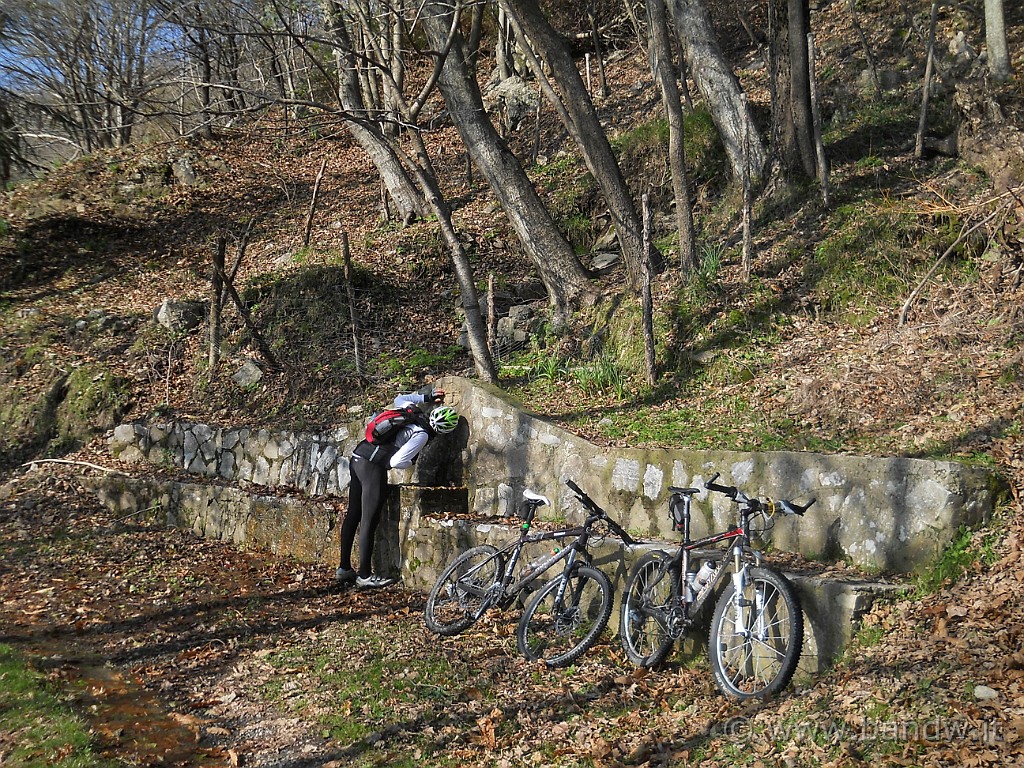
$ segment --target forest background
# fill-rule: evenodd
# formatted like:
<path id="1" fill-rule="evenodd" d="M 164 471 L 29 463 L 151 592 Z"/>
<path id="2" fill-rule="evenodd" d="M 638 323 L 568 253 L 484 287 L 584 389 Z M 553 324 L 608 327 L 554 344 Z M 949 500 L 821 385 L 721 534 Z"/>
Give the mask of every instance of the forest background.
<path id="1" fill-rule="evenodd" d="M 59 631 L 63 606 L 81 630 L 129 609 L 112 596 L 139 576 L 104 548 L 73 547 L 52 532 L 117 528 L 59 472 L 42 477 L 26 463 L 44 458 L 111 466 L 104 435 L 121 420 L 178 417 L 223 424 L 321 429 L 450 371 L 496 382 L 538 411 L 597 443 L 800 450 L 947 458 L 989 465 L 1007 482 L 1008 499 L 990 528 L 962 532 L 945 561 L 910 587 L 924 592 L 866 616 L 863 641 L 830 676 L 759 713 L 736 713 L 707 690 L 682 698 L 680 688 L 707 675 L 683 664 L 639 680 L 621 674 L 611 649 L 570 682 L 541 675 L 524 694 L 523 671 L 508 656 L 489 663 L 484 643 L 445 650 L 452 718 L 428 697 L 413 707 L 434 732 L 384 731 L 404 705 L 397 693 L 386 715 L 350 690 L 356 730 L 328 721 L 333 690 L 308 652 L 345 646 L 344 632 L 324 620 L 300 648 L 273 632 L 243 632 L 225 612 L 183 633 L 186 647 L 156 649 L 168 627 L 146 613 L 131 628 L 152 655 L 116 652 L 130 634 L 127 619 L 91 646 L 156 692 L 172 681 L 195 695 L 161 702 L 216 756 L 240 755 L 239 734 L 272 711 L 313 711 L 246 749 L 251 764 L 280 749 L 352 754 L 367 762 L 416 752 L 433 760 L 641 764 L 672 759 L 779 761 L 810 749 L 822 763 L 999 764 L 1017 748 L 1020 610 L 1008 597 L 1016 586 L 1022 477 L 1021 353 L 1022 8 L 1001 2 L 716 2 L 472 3 L 10 2 L 0 9 L 0 166 L 7 188 L 0 201 L 0 365 L 6 610 L 21 640 Z M 202 557 L 245 560 L 246 555 L 171 543 L 152 532 L 134 532 L 119 543 L 154 564 L 147 598 L 182 600 L 181 577 L 262 596 L 245 625 L 269 620 L 267 603 L 296 595 L 315 570 L 278 562 L 229 586 Z M 999 743 L 901 737 L 898 728 L 848 749 L 834 736 L 869 710 L 875 724 L 990 722 Z M 243 684 L 231 668 L 256 670 L 252 710 L 197 706 L 219 686 Z M 315 607 L 323 617 L 371 609 L 360 601 L 314 591 L 287 621 Z M 739 746 L 721 728 L 734 715 L 747 716 L 765 738 Z M 301 707 L 279 686 L 282 668 L 318 686 Z M 102 588 L 72 600 L 50 578 Z M 489 672 L 490 684 L 450 673 L 461 663 Z M 94 725 L 116 752 L 129 740 Z M 56 682 L 70 675 L 53 661 L 41 665 Z M 211 627 L 236 639 L 214 651 Z M 415 664 L 441 662 L 424 649 L 403 663 Z M 810 723 L 803 736 L 782 726 Z"/>

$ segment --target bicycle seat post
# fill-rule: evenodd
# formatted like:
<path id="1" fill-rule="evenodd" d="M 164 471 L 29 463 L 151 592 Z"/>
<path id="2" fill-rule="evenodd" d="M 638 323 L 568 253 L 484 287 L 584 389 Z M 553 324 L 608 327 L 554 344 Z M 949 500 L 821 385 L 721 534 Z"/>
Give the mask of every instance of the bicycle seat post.
<path id="1" fill-rule="evenodd" d="M 524 520 L 521 526 L 522 532 L 524 536 L 529 530 L 538 508 L 543 505 L 543 502 L 533 499 L 528 499 L 525 503 Z"/>
<path id="2" fill-rule="evenodd" d="M 690 541 L 691 505 L 693 495 L 699 491 L 694 488 L 687 488 L 669 487 L 672 494 L 670 501 L 670 509 L 673 522 L 673 530 L 682 532 L 684 544 Z"/>

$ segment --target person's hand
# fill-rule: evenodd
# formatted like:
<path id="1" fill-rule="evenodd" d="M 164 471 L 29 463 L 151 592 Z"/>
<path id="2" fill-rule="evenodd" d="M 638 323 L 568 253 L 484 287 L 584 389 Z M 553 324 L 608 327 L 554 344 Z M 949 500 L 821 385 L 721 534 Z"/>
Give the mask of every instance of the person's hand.
<path id="1" fill-rule="evenodd" d="M 446 392 L 442 389 L 435 389 L 431 398 L 433 403 L 443 403 L 445 398 Z"/>

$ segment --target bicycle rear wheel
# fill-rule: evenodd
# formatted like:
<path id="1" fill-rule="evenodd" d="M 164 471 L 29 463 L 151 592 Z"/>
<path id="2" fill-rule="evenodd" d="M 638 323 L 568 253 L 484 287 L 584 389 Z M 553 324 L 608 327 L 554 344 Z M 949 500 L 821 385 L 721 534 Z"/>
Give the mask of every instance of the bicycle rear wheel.
<path id="1" fill-rule="evenodd" d="M 669 609 L 678 599 L 678 586 L 670 571 L 670 558 L 663 551 L 648 552 L 637 562 L 627 579 L 621 605 L 619 633 L 622 646 L 628 658 L 638 666 L 647 668 L 656 666 L 666 659 L 674 642 L 668 633 L 666 625 Z"/>
<path id="2" fill-rule="evenodd" d="M 791 583 L 780 573 L 770 568 L 754 567 L 749 570 L 749 582 L 742 594 L 737 594 L 733 582 L 729 583 L 717 603 L 709 635 L 709 654 L 716 683 L 722 692 L 737 699 L 759 698 L 775 694 L 789 683 L 796 669 L 803 641 L 803 615 Z"/>
<path id="3" fill-rule="evenodd" d="M 561 574 L 547 582 L 530 601 L 517 627 L 517 643 L 519 651 L 529 660 L 542 660 L 550 667 L 568 666 L 595 644 L 608 623 L 612 608 L 612 589 L 609 579 L 603 572 L 590 566 L 581 565 L 574 568 L 568 576 Z M 565 587 L 561 602 L 558 598 L 559 588 L 564 583 Z"/>
<path id="4" fill-rule="evenodd" d="M 503 559 L 496 548 L 490 545 L 481 545 L 467 550 L 453 560 L 441 574 L 428 596 L 425 609 L 425 621 L 429 629 L 438 634 L 448 636 L 460 633 L 476 622 L 476 615 L 489 591 L 500 581 L 503 573 Z"/>

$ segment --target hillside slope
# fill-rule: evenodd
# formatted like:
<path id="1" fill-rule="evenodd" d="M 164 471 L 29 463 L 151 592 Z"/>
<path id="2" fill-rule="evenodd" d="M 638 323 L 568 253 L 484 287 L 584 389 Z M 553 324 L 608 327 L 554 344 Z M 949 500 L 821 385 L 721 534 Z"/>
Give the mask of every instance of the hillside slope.
<path id="1" fill-rule="evenodd" d="M 540 333 L 528 347 L 503 359 L 504 384 L 535 409 L 596 441 L 634 445 L 682 445 L 951 457 L 993 466 L 1008 482 L 1010 496 L 990 528 L 964 534 L 941 567 L 923 577 L 920 593 L 867 615 L 860 642 L 834 671 L 780 701 L 747 711 L 715 696 L 705 670 L 678 664 L 649 675 L 628 676 L 609 647 L 568 679 L 539 675 L 483 642 L 445 646 L 452 668 L 487 669 L 492 681 L 467 680 L 454 715 L 424 721 L 437 732 L 427 748 L 411 727 L 384 734 L 383 760 L 421 749 L 424 765 L 443 765 L 448 752 L 462 765 L 591 764 L 953 765 L 1018 765 L 1024 729 L 1021 579 L 1021 492 L 1024 488 L 1024 263 L 1019 189 L 999 187 L 1010 160 L 979 171 L 986 158 L 1013 157 L 1011 131 L 974 148 L 970 160 L 912 155 L 922 57 L 916 34 L 893 35 L 890 3 L 867 2 L 860 19 L 883 70 L 895 74 L 896 89 L 875 100 L 859 89 L 864 64 L 843 3 L 829 3 L 816 18 L 833 197 L 827 209 L 813 188 L 783 190 L 757 208 L 753 279 L 741 274 L 737 222 L 711 149 L 694 165 L 703 272 L 690 283 L 668 270 L 656 282 L 661 378 L 649 388 L 637 363 L 633 308 L 613 301 L 621 276 L 616 266 L 599 280 L 605 295 L 570 334 Z M 274 723 L 289 706 L 270 699 L 246 669 L 275 680 L 268 657 L 306 682 L 321 681 L 317 654 L 325 637 L 342 647 L 346 623 L 317 632 L 309 617 L 393 611 L 404 637 L 419 636 L 418 596 L 405 594 L 370 606 L 299 584 L 330 582 L 325 569 L 258 559 L 209 544 L 179 546 L 167 532 L 132 531 L 112 549 L 104 535 L 119 528 L 63 478 L 40 481 L 20 464 L 39 454 L 105 464 L 105 435 L 118 420 L 177 417 L 227 424 L 319 426 L 443 373 L 467 371 L 451 266 L 430 222 L 403 229 L 380 222 L 379 191 L 370 165 L 344 136 L 272 132 L 270 119 L 249 130 L 202 142 L 157 145 L 92 155 L 0 197 L 0 455 L 5 611 L 30 636 L 51 634 L 50 616 L 81 615 L 81 627 L 131 625 L 97 641 L 105 653 L 137 641 L 155 649 L 151 660 L 123 651 L 118 657 L 164 702 L 194 674 L 196 703 L 243 691 L 253 711 L 210 705 L 203 716 Z M 229 265 L 242 253 L 236 281 L 284 366 L 245 386 L 230 378 L 246 360 L 260 360 L 234 307 L 226 308 L 228 348 L 220 368 L 208 371 L 202 331 L 169 333 L 150 319 L 162 300 L 203 300 L 220 237 L 225 238 Z M 463 159 L 450 127 L 430 136 L 481 286 L 493 275 L 500 290 L 523 302 L 535 301 L 532 276 L 484 185 L 464 183 Z M 665 189 L 664 163 L 643 129 L 657 104 L 643 53 L 633 50 L 609 63 L 613 97 L 601 105 L 639 192 Z M 586 251 L 602 232 L 602 212 L 561 131 L 548 116 L 538 182 Z M 226 608 L 173 647 L 167 615 L 133 618 L 133 605 L 111 599 L 139 582 L 135 553 L 153 553 L 152 600 L 193 599 L 181 574 L 221 579 Z M 355 264 L 355 285 L 373 312 L 374 376 L 353 377 L 338 311 L 345 237 Z M 730 53 L 758 105 L 767 102 L 763 59 L 740 44 Z M 967 8 L 942 11 L 942 44 L 964 30 L 979 48 L 979 21 Z M 312 714 L 292 726 L 341 762 L 351 756 L 319 735 L 326 727 Z M 1011 129 L 1021 121 L 1020 75 L 997 95 Z M 91 531 L 99 543 L 87 551 L 49 539 L 52 530 Z M 999 209 L 1003 212 L 946 257 L 929 281 L 924 276 L 964 231 Z M 1018 7 L 1009 18 L 1018 72 L 1024 71 L 1024 20 Z M 934 139 L 948 135 L 955 93 L 936 103 Z M 299 740 L 288 729 L 262 743 L 264 764 Z M 302 246 L 314 184 L 326 160 L 309 246 Z M 328 682 L 312 696 L 311 713 L 327 711 L 338 689 Z M 395 626 L 380 620 L 364 630 L 383 648 Z M 185 158 L 198 182 L 181 183 L 171 170 Z M 410 641 L 409 668 L 427 659 L 428 650 Z M 672 255 L 672 237 L 660 215 L 659 243 Z M 267 613 L 247 599 L 255 592 L 274 603 Z M 47 543 L 22 562 L 27 541 Z M 513 137 L 524 157 L 533 137 Z M 287 631 L 250 632 L 264 623 Z"/>

